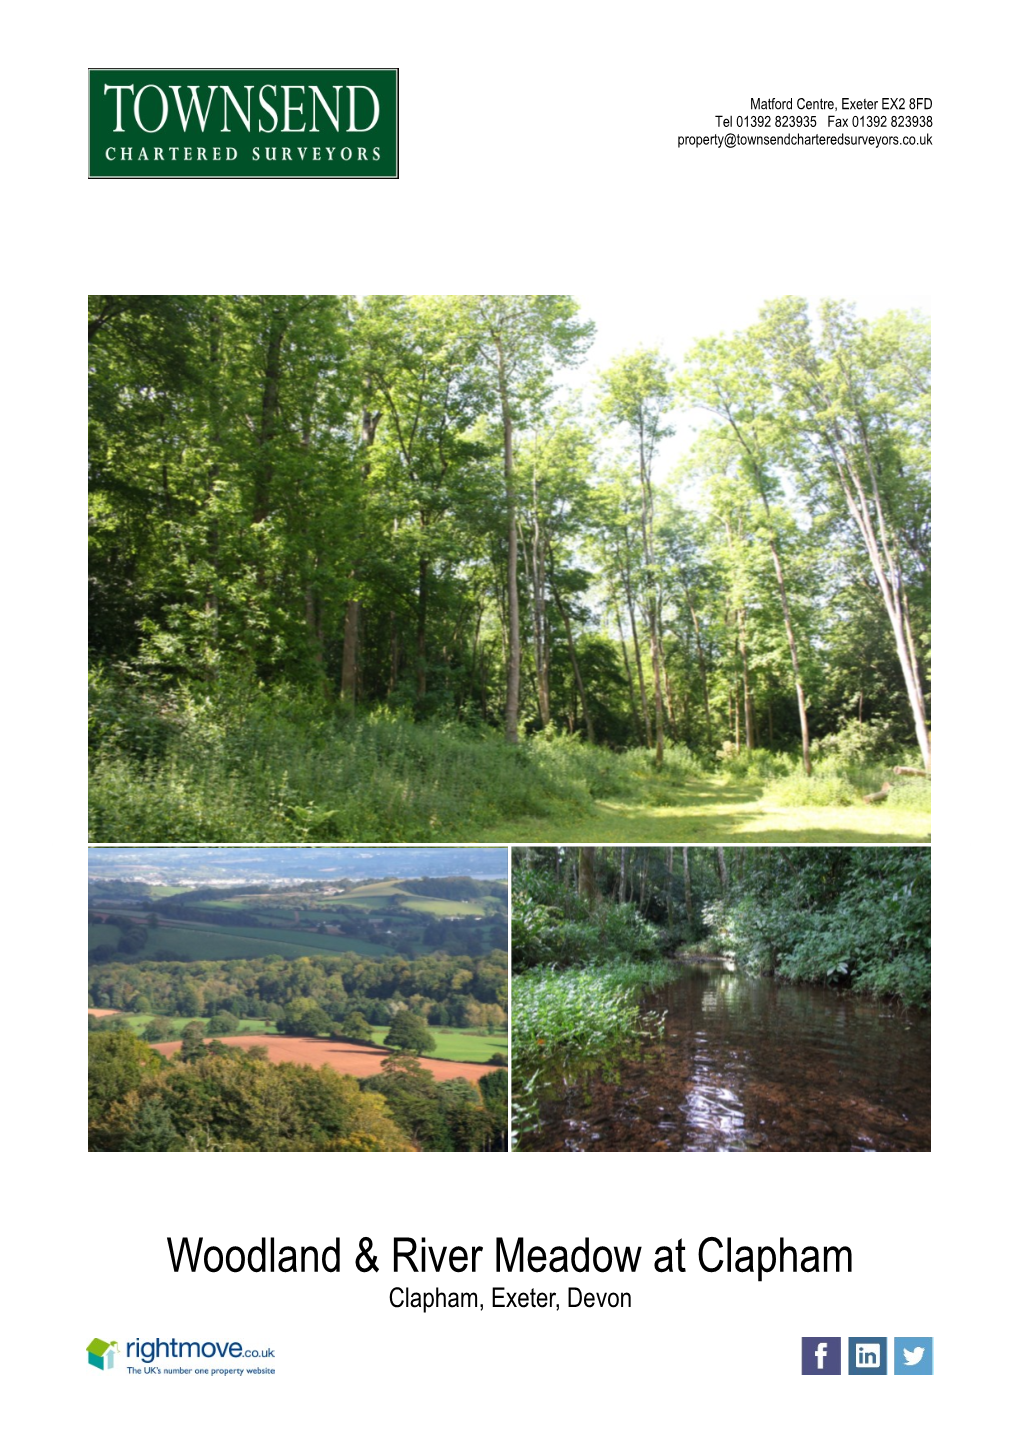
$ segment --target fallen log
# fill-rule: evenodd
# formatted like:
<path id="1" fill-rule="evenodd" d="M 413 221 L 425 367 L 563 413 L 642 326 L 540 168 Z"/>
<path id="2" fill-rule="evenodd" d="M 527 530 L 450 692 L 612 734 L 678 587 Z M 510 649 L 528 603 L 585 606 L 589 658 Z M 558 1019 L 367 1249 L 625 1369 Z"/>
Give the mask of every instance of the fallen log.
<path id="1" fill-rule="evenodd" d="M 903 775 L 925 777 L 930 777 L 930 772 L 926 771 L 922 768 L 896 766 L 892 769 L 896 775 Z"/>
<path id="2" fill-rule="evenodd" d="M 886 798 L 891 789 L 890 783 L 886 782 L 878 792 L 865 795 L 863 799 L 866 803 L 874 803 L 882 801 Z"/>

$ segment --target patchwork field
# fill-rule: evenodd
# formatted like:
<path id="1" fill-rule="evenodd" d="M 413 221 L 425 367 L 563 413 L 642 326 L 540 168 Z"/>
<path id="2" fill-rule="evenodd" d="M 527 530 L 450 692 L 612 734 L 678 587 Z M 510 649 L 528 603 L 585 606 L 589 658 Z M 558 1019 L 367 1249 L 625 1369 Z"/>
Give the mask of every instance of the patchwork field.
<path id="1" fill-rule="evenodd" d="M 429 883 L 392 880 L 345 886 L 338 895 L 327 894 L 319 887 L 300 885 L 291 890 L 247 891 L 241 896 L 213 896 L 201 888 L 150 887 L 148 896 L 117 897 L 112 888 L 92 886 L 89 914 L 105 919 L 89 922 L 89 950 L 107 946 L 113 954 L 92 960 L 159 960 L 158 953 L 172 953 L 181 960 L 212 961 L 279 955 L 289 960 L 304 956 L 353 954 L 371 958 L 399 955 L 412 958 L 440 948 L 450 954 L 474 954 L 507 948 L 505 893 L 497 884 L 461 878 L 453 889 L 448 881 L 436 880 L 436 890 L 469 890 L 468 896 L 429 895 Z M 125 931 L 131 932 L 131 949 L 118 950 Z"/>
<path id="2" fill-rule="evenodd" d="M 193 960 L 221 960 L 245 957 L 255 958 L 273 955 L 294 958 L 308 955 L 353 953 L 373 957 L 391 954 L 400 948 L 351 937 L 322 936 L 317 933 L 279 929 L 212 926 L 205 928 L 196 923 L 181 923 L 150 928 L 146 943 L 138 954 L 117 958 L 124 961 L 154 959 L 158 951 L 172 951 Z M 110 924 L 89 923 L 88 949 L 101 945 L 116 945 L 120 938 L 119 930 Z"/>
<path id="3" fill-rule="evenodd" d="M 269 1060 L 274 1063 L 290 1062 L 317 1067 L 330 1066 L 336 1070 L 359 1078 L 373 1075 L 380 1070 L 388 1053 L 371 1046 L 329 1040 L 261 1034 L 221 1038 L 227 1045 L 236 1046 L 262 1045 L 267 1048 Z M 422 1065 L 440 1082 L 463 1076 L 474 1083 L 481 1076 L 497 1068 L 460 1061 L 449 1061 L 425 1058 Z M 180 1049 L 181 1042 L 174 1041 L 152 1045 L 154 1050 L 165 1056 L 171 1056 Z"/>
<path id="4" fill-rule="evenodd" d="M 504 1031 L 481 1035 L 472 1030 L 453 1028 L 432 1028 L 438 1044 L 434 1050 L 423 1054 L 423 1059 L 473 1063 L 488 1069 L 489 1058 L 495 1054 L 508 1055 L 508 1034 Z M 152 1013 L 119 1012 L 115 1009 L 89 1007 L 88 1015 L 98 1018 L 119 1015 L 134 1034 L 140 1036 L 154 1018 Z M 238 1018 L 237 1023 L 238 1032 L 246 1036 L 267 1034 L 265 1018 Z M 172 1026 L 174 1035 L 179 1037 L 187 1025 L 197 1021 L 205 1031 L 209 1018 L 203 1016 L 174 1016 L 163 1018 Z M 372 1045 L 385 1052 L 384 1041 L 389 1027 L 372 1027 Z M 220 1040 L 231 1041 L 230 1036 Z"/>

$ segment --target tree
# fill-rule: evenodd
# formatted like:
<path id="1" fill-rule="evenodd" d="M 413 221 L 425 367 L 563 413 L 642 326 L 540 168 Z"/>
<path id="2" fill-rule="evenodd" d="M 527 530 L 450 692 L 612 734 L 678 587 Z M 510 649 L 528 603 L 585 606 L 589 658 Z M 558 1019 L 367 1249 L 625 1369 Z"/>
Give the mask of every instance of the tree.
<path id="1" fill-rule="evenodd" d="M 331 1032 L 332 1026 L 331 1019 L 318 1001 L 310 997 L 302 996 L 294 999 L 285 1006 L 283 1018 L 277 1021 L 277 1030 L 285 1034 L 303 1036 L 316 1036 Z"/>
<path id="2" fill-rule="evenodd" d="M 553 551 L 570 548 L 581 531 L 593 458 L 592 439 L 575 403 L 558 407 L 519 444 L 516 465 L 522 479 L 518 500 L 523 562 L 530 594 L 535 678 L 541 727 L 545 729 L 552 724 L 551 673 L 554 633 L 549 602 L 551 593 L 564 626 L 572 667 L 578 682 L 590 742 L 594 739 L 570 625 L 569 602 L 564 606 L 565 576 L 556 574 Z M 587 586 L 588 576 L 584 576 L 581 589 Z"/>
<path id="3" fill-rule="evenodd" d="M 88 1037 L 88 1101 L 90 1123 L 106 1113 L 114 1102 L 119 1101 L 138 1088 L 146 1076 L 150 1076 L 159 1070 L 163 1064 L 162 1058 L 128 1030 L 117 1030 L 109 1032 L 90 1033 Z"/>
<path id="4" fill-rule="evenodd" d="M 930 771 L 931 751 L 926 704 L 916 641 L 910 619 L 909 593 L 912 577 L 927 573 L 930 502 L 930 341 L 926 327 L 911 317 L 894 314 L 871 326 L 858 319 L 852 307 L 827 300 L 820 308 L 820 340 L 812 335 L 805 302 L 789 297 L 766 306 L 755 334 L 768 359 L 771 378 L 782 398 L 789 423 L 790 456 L 810 491 L 838 494 L 866 552 L 889 620 L 924 768 Z"/>
<path id="5" fill-rule="evenodd" d="M 332 1029 L 332 1034 L 345 1039 L 358 1042 L 370 1042 L 374 1038 L 371 1027 L 364 1016 L 360 1011 L 355 1010 L 348 1012 L 340 1023 L 336 1023 Z"/>
<path id="6" fill-rule="evenodd" d="M 618 357 L 600 378 L 602 408 L 609 422 L 626 428 L 635 449 L 640 492 L 640 529 L 643 565 L 643 607 L 650 640 L 655 696 L 656 744 L 656 766 L 662 767 L 664 750 L 663 702 L 663 671 L 661 637 L 661 583 L 656 560 L 655 519 L 655 497 L 652 485 L 652 466 L 660 441 L 673 433 L 663 419 L 673 405 L 672 366 L 658 351 L 643 349 Z"/>
<path id="7" fill-rule="evenodd" d="M 153 1016 L 142 1032 L 143 1039 L 148 1042 L 160 1042 L 165 1040 L 173 1034 L 173 1025 L 169 1018 L 162 1016 Z"/>
<path id="8" fill-rule="evenodd" d="M 165 1106 L 155 1097 L 149 1097 L 140 1103 L 132 1123 L 123 1140 L 122 1150 L 129 1151 L 165 1152 L 179 1150 L 181 1140 L 176 1131 L 170 1114 Z"/>
<path id="9" fill-rule="evenodd" d="M 778 532 L 772 514 L 780 488 L 772 470 L 781 458 L 781 426 L 773 412 L 773 394 L 766 370 L 765 354 L 754 335 L 738 335 L 729 341 L 718 339 L 699 342 L 688 358 L 688 368 L 680 383 L 680 395 L 718 417 L 740 451 L 740 474 L 752 487 L 763 511 L 761 528 L 769 546 L 781 604 L 797 700 L 801 737 L 802 761 L 806 775 L 811 775 L 810 738 L 806 700 Z M 753 734 L 745 667 L 745 696 L 749 745 Z"/>
<path id="10" fill-rule="evenodd" d="M 471 298 L 479 352 L 498 406 L 502 438 L 507 540 L 508 651 L 505 714 L 505 738 L 512 743 L 518 742 L 521 647 L 518 584 L 518 531 L 514 449 L 515 426 L 536 418 L 551 390 L 551 374 L 554 367 L 568 367 L 581 361 L 594 333 L 594 324 L 577 320 L 578 307 L 571 297 L 563 295 L 480 295 Z"/>
<path id="11" fill-rule="evenodd" d="M 492 1141 L 493 1150 L 506 1150 L 507 1145 L 509 1094 L 508 1071 L 501 1069 L 483 1074 L 479 1079 L 479 1086 L 484 1104 L 492 1119 L 494 1127 Z"/>
<path id="12" fill-rule="evenodd" d="M 187 1024 L 181 1032 L 182 1045 L 180 1054 L 182 1061 L 193 1063 L 205 1055 L 204 1034 L 201 1023 L 196 1020 Z"/>
<path id="13" fill-rule="evenodd" d="M 580 847 L 579 852 L 578 883 L 579 894 L 590 910 L 595 908 L 598 898 L 595 875 L 595 847 Z"/>
<path id="14" fill-rule="evenodd" d="M 385 1038 L 384 1044 L 394 1049 L 419 1054 L 432 1051 L 436 1048 L 436 1039 L 423 1018 L 405 1009 L 396 1014 Z"/>

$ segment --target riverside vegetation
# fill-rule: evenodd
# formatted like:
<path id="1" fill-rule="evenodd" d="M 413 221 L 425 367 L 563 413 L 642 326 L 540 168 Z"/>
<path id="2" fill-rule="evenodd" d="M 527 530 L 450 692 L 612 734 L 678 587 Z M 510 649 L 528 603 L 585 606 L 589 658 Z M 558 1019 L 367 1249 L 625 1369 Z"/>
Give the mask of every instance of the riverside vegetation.
<path id="1" fill-rule="evenodd" d="M 518 1145 L 526 1148 L 611 1149 L 917 1149 L 930 1145 L 930 851 L 926 848 L 620 848 L 515 848 L 512 1040 L 515 1069 L 514 1112 Z"/>
<path id="2" fill-rule="evenodd" d="M 89 309 L 90 521 L 90 837 L 105 841 L 269 841 L 629 838 L 919 840 L 929 836 L 930 468 L 928 334 L 922 318 L 897 312 L 867 323 L 847 304 L 771 301 L 742 333 L 700 342 L 681 361 L 641 346 L 612 360 L 581 397 L 563 387 L 595 333 L 570 296 L 92 296 Z M 656 471 L 662 443 L 681 421 L 697 430 L 689 452 L 668 477 Z"/>

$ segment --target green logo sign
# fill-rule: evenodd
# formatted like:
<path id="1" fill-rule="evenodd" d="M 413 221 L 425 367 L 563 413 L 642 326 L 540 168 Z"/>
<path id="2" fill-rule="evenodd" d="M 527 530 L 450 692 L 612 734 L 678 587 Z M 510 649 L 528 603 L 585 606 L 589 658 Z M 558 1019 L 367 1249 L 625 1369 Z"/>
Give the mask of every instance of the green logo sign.
<path id="1" fill-rule="evenodd" d="M 118 1347 L 117 1341 L 107 1342 L 95 1337 L 87 1347 L 87 1358 L 88 1364 L 105 1371 L 112 1369 L 114 1364 L 114 1354 Z"/>
<path id="2" fill-rule="evenodd" d="M 398 73 L 396 69 L 321 70 L 93 69 L 89 71 L 90 178 L 163 177 L 359 177 L 396 178 L 398 174 Z"/>

